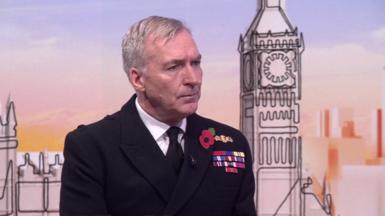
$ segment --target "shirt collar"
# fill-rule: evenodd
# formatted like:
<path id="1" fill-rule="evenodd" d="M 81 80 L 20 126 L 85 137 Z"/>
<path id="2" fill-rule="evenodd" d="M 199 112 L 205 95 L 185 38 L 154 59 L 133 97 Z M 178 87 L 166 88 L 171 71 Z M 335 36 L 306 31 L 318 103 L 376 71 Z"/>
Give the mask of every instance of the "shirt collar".
<path id="1" fill-rule="evenodd" d="M 170 127 L 169 125 L 162 122 L 156 119 L 150 115 L 145 111 L 142 108 L 138 102 L 138 100 L 136 97 L 135 101 L 135 105 L 138 111 L 140 117 L 147 128 L 155 140 L 157 140 L 162 137 L 162 136 Z M 178 126 L 184 133 L 186 130 L 187 121 L 185 117 L 184 119 L 175 126 Z"/>

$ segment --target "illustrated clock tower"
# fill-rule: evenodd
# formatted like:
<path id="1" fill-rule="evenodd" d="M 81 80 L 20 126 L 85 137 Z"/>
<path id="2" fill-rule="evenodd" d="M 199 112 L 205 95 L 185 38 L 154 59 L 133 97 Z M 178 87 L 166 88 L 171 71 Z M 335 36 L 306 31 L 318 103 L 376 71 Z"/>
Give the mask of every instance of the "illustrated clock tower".
<path id="1" fill-rule="evenodd" d="M 253 154 L 254 172 L 256 179 L 256 187 L 255 200 L 258 215 L 300 215 L 301 185 L 301 138 L 298 133 L 300 118 L 299 100 L 301 100 L 301 55 L 304 50 L 304 43 L 302 35 L 291 24 L 284 10 L 284 2 L 280 0 L 259 0 L 259 11 L 244 35 L 240 37 L 238 50 L 240 54 L 240 82 L 240 128 L 248 140 Z"/>

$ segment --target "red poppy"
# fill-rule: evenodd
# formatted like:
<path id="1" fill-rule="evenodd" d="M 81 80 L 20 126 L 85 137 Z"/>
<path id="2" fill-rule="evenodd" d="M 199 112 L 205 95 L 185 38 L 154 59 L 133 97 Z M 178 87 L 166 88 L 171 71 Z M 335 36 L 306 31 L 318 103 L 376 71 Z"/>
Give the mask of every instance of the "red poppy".
<path id="1" fill-rule="evenodd" d="M 212 145 L 214 144 L 215 140 L 214 141 L 214 136 L 210 130 L 211 129 L 207 129 L 202 131 L 200 136 L 199 137 L 200 144 L 206 149 L 207 149 Z"/>

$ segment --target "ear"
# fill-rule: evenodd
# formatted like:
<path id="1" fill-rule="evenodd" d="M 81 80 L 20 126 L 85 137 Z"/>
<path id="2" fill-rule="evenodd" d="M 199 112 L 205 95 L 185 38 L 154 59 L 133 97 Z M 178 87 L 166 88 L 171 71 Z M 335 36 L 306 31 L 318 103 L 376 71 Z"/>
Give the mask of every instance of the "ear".
<path id="1" fill-rule="evenodd" d="M 143 80 L 143 72 L 138 69 L 139 68 L 131 67 L 128 73 L 128 77 L 131 84 L 135 90 L 135 91 L 140 92 L 144 92 L 145 88 Z"/>

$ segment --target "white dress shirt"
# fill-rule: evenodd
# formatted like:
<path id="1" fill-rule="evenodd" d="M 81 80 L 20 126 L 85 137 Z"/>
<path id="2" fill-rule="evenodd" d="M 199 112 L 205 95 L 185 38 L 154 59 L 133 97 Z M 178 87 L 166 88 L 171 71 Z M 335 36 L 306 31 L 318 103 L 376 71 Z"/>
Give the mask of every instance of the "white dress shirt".
<path id="1" fill-rule="evenodd" d="M 142 108 L 138 102 L 138 100 L 136 97 L 135 104 L 137 109 L 140 117 L 144 124 L 147 128 L 157 143 L 162 152 L 166 155 L 169 145 L 169 138 L 166 132 L 170 127 L 169 125 L 162 122 L 161 122 L 150 115 L 145 111 Z M 186 130 L 187 121 L 185 117 L 179 124 L 173 126 L 176 126 L 180 128 L 183 132 L 184 133 L 179 133 L 178 137 L 178 141 L 181 145 L 181 146 L 184 151 L 184 136 L 183 136 Z"/>

